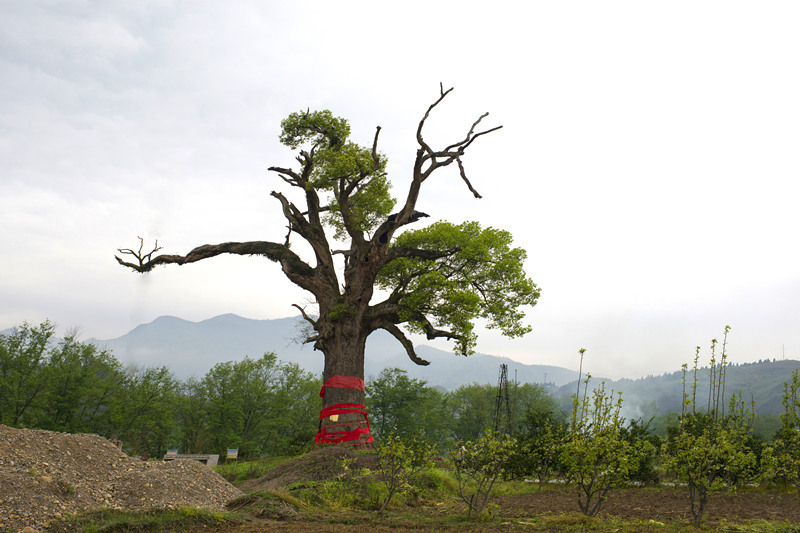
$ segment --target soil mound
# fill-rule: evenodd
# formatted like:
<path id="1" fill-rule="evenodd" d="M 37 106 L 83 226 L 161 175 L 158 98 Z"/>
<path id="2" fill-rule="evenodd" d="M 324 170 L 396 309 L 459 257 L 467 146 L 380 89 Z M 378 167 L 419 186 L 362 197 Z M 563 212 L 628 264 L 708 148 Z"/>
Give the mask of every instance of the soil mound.
<path id="1" fill-rule="evenodd" d="M 41 528 L 66 514 L 98 508 L 113 508 L 133 510 L 188 506 L 222 510 L 227 501 L 242 494 L 210 468 L 196 461 L 146 462 L 128 456 L 108 440 L 97 435 L 59 433 L 50 431 L 18 429 L 0 425 L 0 531 L 22 529 L 26 527 Z"/>
<path id="2" fill-rule="evenodd" d="M 269 489 L 278 489 L 292 484 L 324 480 L 347 476 L 349 473 L 364 469 L 377 470 L 377 454 L 370 452 L 356 452 L 352 448 L 341 446 L 326 446 L 314 450 L 301 457 L 286 462 L 274 468 L 260 478 L 246 482 L 241 485 L 241 489 L 246 492 Z"/>

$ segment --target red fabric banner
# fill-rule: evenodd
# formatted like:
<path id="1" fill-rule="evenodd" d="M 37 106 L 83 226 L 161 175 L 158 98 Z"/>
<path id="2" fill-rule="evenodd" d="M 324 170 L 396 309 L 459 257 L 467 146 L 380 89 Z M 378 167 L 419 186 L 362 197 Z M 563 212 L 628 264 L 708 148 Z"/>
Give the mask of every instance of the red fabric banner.
<path id="1" fill-rule="evenodd" d="M 349 413 L 358 413 L 364 415 L 364 421 L 360 422 L 349 422 L 326 426 L 319 429 L 315 438 L 317 445 L 348 443 L 352 442 L 351 446 L 358 446 L 373 442 L 374 440 L 371 434 L 366 408 L 363 404 L 343 403 L 329 406 L 321 410 L 320 415 L 320 422 L 325 418 L 333 415 L 337 415 Z M 351 426 L 365 424 L 367 427 L 358 427 L 352 430 L 336 431 L 330 431 L 331 429 L 342 426 Z"/>
<path id="2" fill-rule="evenodd" d="M 323 384 L 319 396 L 323 398 L 326 387 L 353 389 L 365 390 L 365 384 L 363 379 L 356 377 L 343 376 L 339 375 L 334 375 Z"/>

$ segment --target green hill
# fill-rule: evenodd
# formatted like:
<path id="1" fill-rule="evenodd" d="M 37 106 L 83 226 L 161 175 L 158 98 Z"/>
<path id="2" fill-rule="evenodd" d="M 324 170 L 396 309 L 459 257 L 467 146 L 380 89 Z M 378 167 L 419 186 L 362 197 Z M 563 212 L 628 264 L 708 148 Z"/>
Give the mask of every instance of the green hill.
<path id="1" fill-rule="evenodd" d="M 732 393 L 742 390 L 744 400 L 749 401 L 752 396 L 756 403 L 756 411 L 761 415 L 775 415 L 783 412 L 782 399 L 784 383 L 789 380 L 793 370 L 800 368 L 800 360 L 765 360 L 760 362 L 729 365 L 726 372 L 725 397 L 726 401 Z M 623 393 L 624 404 L 629 417 L 661 415 L 680 411 L 683 389 L 681 371 L 672 373 L 636 379 L 606 380 L 606 387 Z M 698 368 L 697 381 L 697 407 L 705 406 L 709 388 L 709 367 Z M 569 395 L 575 393 L 577 382 L 559 387 L 557 395 Z M 687 392 L 691 393 L 693 370 L 687 371 L 686 382 Z"/>

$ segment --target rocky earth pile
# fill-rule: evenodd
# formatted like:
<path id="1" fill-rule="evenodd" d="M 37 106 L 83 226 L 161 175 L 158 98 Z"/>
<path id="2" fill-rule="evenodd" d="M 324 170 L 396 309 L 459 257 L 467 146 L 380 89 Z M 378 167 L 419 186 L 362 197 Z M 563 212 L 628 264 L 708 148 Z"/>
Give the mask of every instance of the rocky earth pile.
<path id="1" fill-rule="evenodd" d="M 196 461 L 146 462 L 128 456 L 108 440 L 97 435 L 56 433 L 51 431 L 17 429 L 0 425 L 0 531 L 19 530 L 29 527 L 41 529 L 68 513 L 76 513 L 97 508 L 112 508 L 135 510 L 188 506 L 222 510 L 226 502 L 242 493 L 210 468 Z"/>

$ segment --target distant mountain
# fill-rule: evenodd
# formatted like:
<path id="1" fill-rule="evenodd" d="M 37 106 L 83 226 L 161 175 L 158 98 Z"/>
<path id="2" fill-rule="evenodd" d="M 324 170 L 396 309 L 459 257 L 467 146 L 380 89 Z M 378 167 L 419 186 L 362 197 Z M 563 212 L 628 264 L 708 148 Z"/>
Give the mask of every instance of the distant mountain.
<path id="1" fill-rule="evenodd" d="M 141 366 L 168 366 L 179 379 L 203 375 L 217 363 L 242 359 L 246 356 L 259 357 L 266 352 L 275 352 L 281 360 L 297 363 L 306 370 L 318 374 L 322 373 L 323 355 L 308 345 L 301 344 L 292 339 L 301 338 L 305 321 L 300 317 L 266 320 L 253 320 L 227 313 L 198 323 L 163 315 L 148 324 L 142 324 L 123 336 L 108 340 L 88 339 L 94 344 L 111 350 L 120 361 Z M 497 384 L 500 363 L 508 364 L 509 380 L 517 379 L 521 383 L 547 384 L 548 390 L 556 397 L 574 394 L 577 384 L 577 371 L 554 366 L 521 364 L 504 357 L 481 354 L 464 357 L 426 345 L 416 346 L 417 353 L 432 364 L 421 368 L 411 362 L 400 345 L 390 334 L 379 329 L 368 338 L 365 366 L 365 378 L 376 377 L 386 367 L 396 367 L 406 370 L 410 377 L 427 380 L 429 385 L 450 390 L 467 383 Z M 759 414 L 780 414 L 783 387 L 794 369 L 800 368 L 800 360 L 765 360 L 754 363 L 732 365 L 727 368 L 726 399 L 734 391 L 742 390 L 745 400 L 749 402 L 752 392 Z M 635 418 L 680 411 L 682 394 L 681 371 L 657 376 L 650 376 L 638 379 L 605 380 L 607 389 L 623 392 L 625 417 Z M 698 406 L 704 408 L 703 395 L 707 398 L 709 373 L 707 368 L 698 370 Z M 687 389 L 691 388 L 691 370 L 687 375 Z M 591 380 L 596 386 L 604 379 L 598 377 Z M 0 332 L 9 335 L 13 329 Z"/>
<path id="2" fill-rule="evenodd" d="M 301 338 L 305 321 L 300 317 L 266 320 L 246 319 L 230 313 L 199 322 L 193 322 L 170 316 L 162 316 L 149 323 L 140 325 L 121 337 L 107 340 L 89 339 L 94 345 L 111 350 L 122 362 L 145 366 L 168 366 L 179 379 L 203 376 L 211 367 L 220 362 L 259 357 L 266 352 L 274 352 L 283 361 L 294 362 L 310 372 L 321 374 L 323 367 L 323 355 L 308 345 L 304 345 L 293 339 Z M 387 332 L 379 329 L 368 337 L 366 350 L 365 373 L 366 378 L 376 377 L 384 367 L 397 367 L 408 371 L 411 377 L 427 380 L 429 385 L 449 389 L 471 383 L 497 383 L 500 363 L 507 363 L 509 370 L 509 379 L 517 378 L 519 382 L 542 383 L 547 382 L 554 386 L 560 386 L 576 378 L 578 372 L 554 366 L 522 364 L 503 357 L 481 354 L 475 354 L 466 358 L 426 345 L 417 346 L 418 354 L 432 363 L 428 366 L 421 367 L 411 362 L 400 344 Z"/>
<path id="3" fill-rule="evenodd" d="M 725 406 L 727 410 L 727 400 L 732 393 L 741 391 L 744 400 L 748 403 L 754 398 L 756 404 L 756 411 L 760 414 L 778 414 L 783 412 L 782 402 L 784 383 L 790 379 L 793 370 L 800 368 L 800 361 L 792 360 L 765 360 L 754 363 L 748 363 L 726 366 L 725 383 Z M 629 407 L 627 417 L 636 417 L 641 416 L 648 418 L 653 415 L 680 412 L 683 392 L 682 371 L 658 376 L 653 376 L 637 379 L 606 380 L 606 390 L 612 389 L 623 393 L 624 405 Z M 696 406 L 704 411 L 708 403 L 709 381 L 709 368 L 698 368 L 697 381 Z M 574 394 L 578 382 L 574 381 L 553 392 L 557 396 Z M 687 393 L 691 394 L 693 372 L 689 370 L 686 377 Z M 601 380 L 592 378 L 592 383 L 599 384 Z"/>

